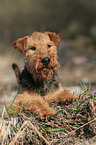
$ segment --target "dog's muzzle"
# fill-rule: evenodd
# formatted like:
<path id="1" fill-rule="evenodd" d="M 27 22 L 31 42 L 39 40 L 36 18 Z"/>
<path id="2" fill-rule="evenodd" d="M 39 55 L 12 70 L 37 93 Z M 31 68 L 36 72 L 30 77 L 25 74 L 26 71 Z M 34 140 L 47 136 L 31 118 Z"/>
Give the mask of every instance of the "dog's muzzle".
<path id="1" fill-rule="evenodd" d="M 43 63 L 43 65 L 48 65 L 50 62 L 51 61 L 49 57 L 45 57 L 41 59 L 41 63 Z"/>

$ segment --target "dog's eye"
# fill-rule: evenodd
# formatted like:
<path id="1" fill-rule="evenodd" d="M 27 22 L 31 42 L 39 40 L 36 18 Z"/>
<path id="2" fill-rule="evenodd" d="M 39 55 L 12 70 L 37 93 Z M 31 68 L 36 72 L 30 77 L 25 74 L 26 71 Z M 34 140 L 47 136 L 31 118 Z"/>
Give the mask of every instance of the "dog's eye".
<path id="1" fill-rule="evenodd" d="M 52 45 L 48 45 L 48 48 L 52 47 L 50 46 Z"/>
<path id="2" fill-rule="evenodd" d="M 36 47 L 31 47 L 30 50 L 36 50 Z"/>

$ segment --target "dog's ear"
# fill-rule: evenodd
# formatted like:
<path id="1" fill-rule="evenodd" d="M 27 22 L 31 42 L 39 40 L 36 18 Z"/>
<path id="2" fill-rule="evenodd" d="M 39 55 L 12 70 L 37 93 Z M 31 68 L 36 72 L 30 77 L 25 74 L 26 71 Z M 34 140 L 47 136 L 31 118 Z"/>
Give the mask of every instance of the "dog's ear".
<path id="1" fill-rule="evenodd" d="M 25 36 L 25 37 L 17 39 L 17 40 L 13 42 L 13 44 L 14 48 L 15 48 L 20 51 L 20 52 L 25 53 L 25 47 L 27 42 L 28 36 Z"/>
<path id="2" fill-rule="evenodd" d="M 58 34 L 51 32 L 46 32 L 50 38 L 50 40 L 54 42 L 57 47 L 58 47 L 60 43 L 62 38 L 60 34 Z"/>

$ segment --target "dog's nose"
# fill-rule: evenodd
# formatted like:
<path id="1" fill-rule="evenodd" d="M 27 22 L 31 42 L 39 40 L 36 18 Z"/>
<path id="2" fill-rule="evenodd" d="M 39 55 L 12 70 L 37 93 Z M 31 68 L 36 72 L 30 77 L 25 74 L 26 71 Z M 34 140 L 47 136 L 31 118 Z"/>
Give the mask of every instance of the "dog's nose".
<path id="1" fill-rule="evenodd" d="M 49 57 L 45 57 L 41 59 L 41 63 L 43 63 L 43 65 L 48 65 L 50 62 L 50 58 Z"/>

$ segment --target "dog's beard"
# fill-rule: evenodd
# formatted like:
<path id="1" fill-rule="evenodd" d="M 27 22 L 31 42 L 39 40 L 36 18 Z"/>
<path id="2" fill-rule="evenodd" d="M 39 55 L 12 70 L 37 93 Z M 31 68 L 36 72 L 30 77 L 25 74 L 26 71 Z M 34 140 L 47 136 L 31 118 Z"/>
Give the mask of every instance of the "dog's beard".
<path id="1" fill-rule="evenodd" d="M 43 68 L 37 71 L 36 72 L 36 76 L 39 80 L 44 80 L 49 78 L 53 76 L 53 69 L 49 68 Z M 39 77 L 37 77 L 37 76 L 38 76 Z"/>
<path id="2" fill-rule="evenodd" d="M 37 81 L 41 81 L 51 78 L 53 75 L 54 71 L 56 71 L 59 65 L 59 63 L 57 61 L 53 63 L 50 63 L 48 66 L 44 65 L 39 61 L 35 63 L 37 64 L 34 66 L 33 67 L 34 63 L 30 62 L 31 63 L 27 62 L 26 61 L 26 66 L 28 70 L 33 76 L 34 80 L 36 81 L 39 80 Z"/>

